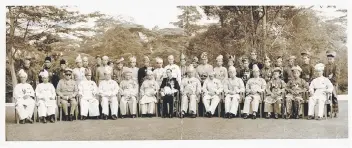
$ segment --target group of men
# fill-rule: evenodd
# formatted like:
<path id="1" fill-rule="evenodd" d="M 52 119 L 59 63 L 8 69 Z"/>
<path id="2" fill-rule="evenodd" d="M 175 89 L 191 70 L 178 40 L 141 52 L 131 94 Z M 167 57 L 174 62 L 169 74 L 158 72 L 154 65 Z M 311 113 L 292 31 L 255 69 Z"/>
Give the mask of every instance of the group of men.
<path id="1" fill-rule="evenodd" d="M 182 118 L 188 115 L 195 118 L 198 111 L 197 106 L 201 99 L 205 110 L 205 115 L 209 117 L 213 116 L 220 101 L 224 99 L 226 118 L 233 118 L 240 112 L 245 119 L 249 117 L 256 118 L 259 105 L 263 101 L 266 118 L 273 117 L 277 119 L 280 115 L 286 118 L 299 118 L 303 115 L 301 104 L 304 100 L 303 93 L 309 92 L 308 106 L 308 119 L 321 119 L 324 114 L 323 110 L 327 95 L 332 93 L 333 106 L 329 111 L 337 118 L 338 108 L 336 94 L 337 79 L 339 70 L 334 61 L 337 52 L 328 50 L 327 55 L 328 61 L 326 65 L 319 63 L 314 66 L 310 63 L 310 55 L 307 51 L 301 54 L 304 62 L 300 67 L 295 61 L 297 57 L 291 56 L 287 66 L 283 66 L 283 56 L 277 56 L 273 67 L 270 58 L 266 57 L 263 64 L 258 62 L 256 52 L 251 52 L 250 59 L 242 57 L 240 66 L 235 69 L 235 56 L 229 56 L 228 68 L 223 66 L 223 56 L 219 55 L 216 59 L 216 66 L 209 65 L 206 51 L 200 55 L 201 63 L 198 63 L 198 57 L 193 58 L 192 63 L 187 65 L 185 54 L 181 54 L 180 66 L 176 65 L 173 55 L 168 56 L 168 64 L 163 67 L 163 59 L 159 57 L 155 58 L 155 67 L 151 66 L 149 56 L 143 57 L 144 67 L 136 68 L 136 56 L 129 57 L 129 66 L 125 67 L 123 58 L 117 60 L 112 63 L 107 56 L 96 56 L 96 65 L 92 67 L 89 65 L 88 58 L 79 56 L 75 60 L 76 68 L 72 69 L 68 68 L 65 60 L 60 60 L 60 68 L 51 68 L 51 57 L 45 57 L 44 66 L 38 77 L 39 83 L 38 85 L 36 72 L 30 69 L 30 60 L 25 60 L 23 69 L 18 72 L 21 83 L 17 84 L 14 90 L 15 101 L 21 123 L 32 122 L 32 118 L 34 107 L 38 107 L 39 120 L 45 123 L 49 120 L 54 123 L 57 106 L 62 107 L 64 120 L 73 121 L 74 113 L 79 109 L 82 121 L 88 117 L 108 119 L 109 111 L 112 119 L 116 121 L 119 110 L 122 118 L 128 115 L 135 119 L 137 113 L 137 102 L 142 116 L 151 117 L 155 112 L 160 100 L 160 106 L 163 117 L 173 117 L 178 105 L 175 101 L 180 95 L 180 117 Z M 243 109 L 238 105 L 243 101 Z"/>

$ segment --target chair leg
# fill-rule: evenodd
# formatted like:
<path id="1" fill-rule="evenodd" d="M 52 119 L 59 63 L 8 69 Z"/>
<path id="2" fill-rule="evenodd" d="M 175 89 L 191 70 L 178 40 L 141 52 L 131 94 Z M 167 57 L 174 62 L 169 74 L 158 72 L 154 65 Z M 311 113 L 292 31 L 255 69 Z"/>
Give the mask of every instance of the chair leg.
<path id="1" fill-rule="evenodd" d="M 221 109 L 221 100 L 218 105 L 218 117 L 220 117 Z"/>
<path id="2" fill-rule="evenodd" d="M 156 117 L 158 117 L 158 103 L 155 103 L 155 109 Z"/>
<path id="3" fill-rule="evenodd" d="M 328 112 L 327 111 L 327 107 L 328 107 L 326 103 L 324 106 L 325 118 L 327 121 Z"/>
<path id="4" fill-rule="evenodd" d="M 15 109 L 15 120 L 16 124 L 19 124 L 19 115 L 18 117 L 17 109 Z"/>
<path id="5" fill-rule="evenodd" d="M 37 119 L 38 113 L 37 105 L 34 109 L 33 119 L 33 123 L 36 123 L 38 118 Z"/>
<path id="6" fill-rule="evenodd" d="M 259 104 L 259 108 L 260 118 L 262 118 L 262 105 L 264 104 L 260 103 Z"/>
<path id="7" fill-rule="evenodd" d="M 59 115 L 60 117 L 59 116 L 60 119 L 58 120 L 62 121 L 62 108 L 60 106 L 59 111 Z"/>
<path id="8" fill-rule="evenodd" d="M 197 117 L 199 117 L 199 112 L 198 107 L 199 109 L 198 104 L 199 106 L 198 102 L 196 106 Z"/>
<path id="9" fill-rule="evenodd" d="M 305 116 L 305 103 L 303 103 L 301 104 L 302 112 L 302 117 L 304 120 Z"/>

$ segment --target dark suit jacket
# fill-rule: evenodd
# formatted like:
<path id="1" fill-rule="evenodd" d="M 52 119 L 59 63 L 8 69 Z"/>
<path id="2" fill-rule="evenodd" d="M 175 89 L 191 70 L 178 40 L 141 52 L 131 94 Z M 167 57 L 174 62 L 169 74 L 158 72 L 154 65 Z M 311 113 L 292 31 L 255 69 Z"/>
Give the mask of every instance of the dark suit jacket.
<path id="1" fill-rule="evenodd" d="M 168 87 L 176 89 L 179 91 L 180 91 L 180 86 L 176 78 L 170 78 L 172 79 L 166 78 L 164 78 L 160 87 L 159 91 L 166 86 L 170 86 Z M 173 82 L 173 84 L 175 85 L 171 86 Z"/>
<path id="2" fill-rule="evenodd" d="M 145 67 L 139 68 L 138 73 L 138 82 L 139 86 L 141 86 L 143 82 L 146 75 L 147 69 L 147 67 L 143 66 Z M 155 68 L 152 68 L 152 72 L 154 69 Z"/>

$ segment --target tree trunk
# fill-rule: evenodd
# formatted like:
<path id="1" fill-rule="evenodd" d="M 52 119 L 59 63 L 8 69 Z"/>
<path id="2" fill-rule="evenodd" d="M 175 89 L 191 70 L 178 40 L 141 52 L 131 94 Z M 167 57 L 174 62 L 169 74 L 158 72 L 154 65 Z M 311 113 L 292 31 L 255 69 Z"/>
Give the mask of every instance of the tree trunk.
<path id="1" fill-rule="evenodd" d="M 12 85 L 13 89 L 12 89 L 13 91 L 17 83 L 17 79 L 15 70 L 14 61 L 15 63 L 13 47 L 14 41 L 15 26 L 15 22 L 17 18 L 12 14 L 11 7 L 8 7 L 10 15 L 10 36 L 8 46 L 6 46 L 7 56 L 9 61 L 10 71 L 12 79 Z M 15 101 L 13 100 L 12 100 L 13 102 Z"/>
<path id="2" fill-rule="evenodd" d="M 266 28 L 267 22 L 267 17 L 266 12 L 267 14 L 266 10 L 267 12 L 266 6 L 263 6 L 263 16 L 264 14 L 263 19 L 263 25 L 262 23 L 263 27 L 263 35 L 262 44 L 263 42 L 262 47 L 262 56 L 263 58 L 266 53 L 266 40 L 267 32 Z"/>
<path id="3" fill-rule="evenodd" d="M 250 17 L 251 15 L 251 33 L 252 31 L 251 35 L 252 33 L 251 44 L 253 48 L 255 44 L 255 36 L 254 21 L 254 14 L 253 7 L 252 5 L 250 10 L 251 14 Z"/>

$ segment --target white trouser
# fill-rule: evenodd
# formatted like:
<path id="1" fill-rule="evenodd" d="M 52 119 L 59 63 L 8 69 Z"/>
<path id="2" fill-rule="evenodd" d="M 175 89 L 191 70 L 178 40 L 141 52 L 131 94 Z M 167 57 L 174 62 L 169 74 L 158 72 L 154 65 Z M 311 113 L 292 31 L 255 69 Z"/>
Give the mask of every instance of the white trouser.
<path id="1" fill-rule="evenodd" d="M 35 101 L 31 98 L 25 99 L 20 98 L 22 99 L 18 99 L 16 103 L 16 109 L 18 113 L 20 121 L 21 120 L 28 118 L 31 118 L 33 114 L 35 105 Z"/>
<path id="2" fill-rule="evenodd" d="M 39 117 L 48 116 L 52 115 L 56 113 L 56 109 L 57 105 L 56 100 L 52 100 L 46 99 L 48 100 L 43 101 L 45 100 L 39 100 L 38 103 L 38 113 Z"/>
<path id="3" fill-rule="evenodd" d="M 316 115 L 320 117 L 323 117 L 324 113 L 324 109 L 326 98 L 327 100 L 326 95 L 322 94 L 314 94 L 313 96 L 309 98 L 308 104 L 309 106 L 308 111 L 308 115 L 311 116 Z"/>
<path id="4" fill-rule="evenodd" d="M 136 114 L 137 106 L 137 102 L 136 97 L 132 97 L 128 98 L 126 97 L 122 97 L 120 101 L 120 107 L 121 115 L 126 115 L 127 113 L 127 107 L 128 105 L 129 110 L 132 115 L 135 115 Z"/>
<path id="5" fill-rule="evenodd" d="M 110 114 L 109 113 L 109 106 L 110 104 L 111 114 L 112 115 L 116 115 L 117 117 L 118 113 L 118 101 L 116 96 L 111 96 L 113 97 L 102 97 L 102 103 L 101 101 L 102 109 L 102 113 L 106 115 Z"/>
<path id="6" fill-rule="evenodd" d="M 89 114 L 89 116 L 94 117 L 94 116 L 98 116 L 100 115 L 99 110 L 99 100 L 94 98 L 82 98 L 80 101 L 80 106 L 81 116 L 88 116 L 88 112 Z"/>
<path id="7" fill-rule="evenodd" d="M 226 95 L 225 100 L 225 113 L 228 113 L 229 112 L 235 115 L 237 114 L 238 107 L 240 96 L 239 94 L 234 94 L 236 95 Z"/>
<path id="8" fill-rule="evenodd" d="M 155 104 L 154 102 L 152 102 L 148 103 L 140 104 L 141 108 L 142 114 L 154 114 Z"/>
<path id="9" fill-rule="evenodd" d="M 258 110 L 258 108 L 260 100 L 260 95 L 258 94 L 254 95 L 250 95 L 246 97 L 245 98 L 244 106 L 243 111 L 243 113 L 250 114 L 253 112 L 257 112 Z"/>
<path id="10" fill-rule="evenodd" d="M 220 100 L 219 96 L 217 95 L 209 96 L 211 95 L 205 95 L 203 98 L 203 103 L 206 110 L 208 113 L 210 110 L 211 114 L 214 114 L 216 108 Z"/>
<path id="11" fill-rule="evenodd" d="M 188 95 L 182 95 L 182 106 L 181 106 L 182 108 L 180 109 L 186 113 L 188 109 L 189 106 L 189 114 L 192 110 L 194 115 L 195 114 L 197 113 L 196 107 L 197 109 L 197 96 L 195 95 L 190 95 L 189 98 L 189 100 L 187 96 Z"/>

